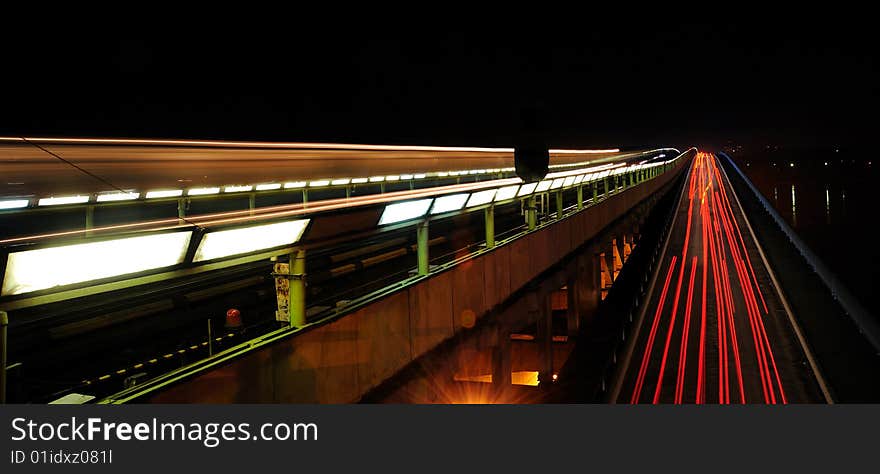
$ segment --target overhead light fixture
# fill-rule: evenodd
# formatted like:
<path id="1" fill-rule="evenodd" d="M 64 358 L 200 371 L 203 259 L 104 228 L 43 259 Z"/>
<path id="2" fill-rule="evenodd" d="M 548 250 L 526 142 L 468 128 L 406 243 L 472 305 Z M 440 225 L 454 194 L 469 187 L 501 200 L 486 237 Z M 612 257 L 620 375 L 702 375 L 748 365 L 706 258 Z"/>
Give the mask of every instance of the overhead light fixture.
<path id="1" fill-rule="evenodd" d="M 178 189 L 176 190 L 160 190 L 150 191 L 145 195 L 146 199 L 178 197 L 182 196 L 183 191 Z"/>
<path id="2" fill-rule="evenodd" d="M 330 184 L 335 186 L 342 185 L 347 185 L 352 181 L 348 178 L 344 178 L 342 179 L 335 179 L 331 180 Z"/>
<path id="3" fill-rule="evenodd" d="M 563 187 L 567 187 L 573 185 L 577 176 L 569 176 L 565 178 L 564 177 L 564 181 L 562 185 Z"/>
<path id="4" fill-rule="evenodd" d="M 204 187 L 200 188 L 193 188 L 187 191 L 187 196 L 196 196 L 216 194 L 219 193 L 220 189 L 219 187 Z"/>
<path id="5" fill-rule="evenodd" d="M 293 244 L 299 241 L 309 222 L 309 218 L 297 220 L 258 225 L 242 228 L 209 232 L 203 236 L 196 251 L 193 261 L 198 262 L 231 256 Z"/>
<path id="6" fill-rule="evenodd" d="M 253 185 L 235 185 L 233 186 L 227 186 L 224 188 L 224 192 L 227 193 L 245 192 L 249 192 L 253 190 Z"/>
<path id="7" fill-rule="evenodd" d="M 283 187 L 286 189 L 298 188 L 302 188 L 306 186 L 308 184 L 304 181 L 298 181 L 296 182 L 286 182 Z"/>
<path id="8" fill-rule="evenodd" d="M 550 189 L 557 189 L 563 186 L 564 178 L 558 178 L 553 180 L 551 184 Z"/>
<path id="9" fill-rule="evenodd" d="M 275 190 L 280 189 L 282 185 L 279 183 L 268 183 L 266 184 L 260 184 L 256 186 L 256 190 L 259 191 Z"/>
<path id="10" fill-rule="evenodd" d="M 432 198 L 404 202 L 386 205 L 379 221 L 379 225 L 383 225 L 405 221 L 421 217 L 425 215 L 433 202 Z"/>
<path id="11" fill-rule="evenodd" d="M 23 199 L 18 200 L 10 200 L 0 201 L 0 210 L 16 209 L 21 208 L 27 207 L 29 200 Z"/>
<path id="12" fill-rule="evenodd" d="M 323 180 L 316 180 L 309 182 L 309 187 L 322 187 L 327 186 L 330 184 L 330 180 L 326 180 L 322 179 Z"/>
<path id="13" fill-rule="evenodd" d="M 385 180 L 384 176 L 375 176 L 369 178 L 369 182 L 381 182 Z"/>
<path id="14" fill-rule="evenodd" d="M 368 178 L 353 178 L 351 181 L 352 184 L 359 184 L 366 183 L 368 182 Z"/>
<path id="15" fill-rule="evenodd" d="M 118 192 L 116 193 L 111 193 L 99 194 L 97 197 L 97 202 L 115 202 L 120 201 L 135 200 L 140 197 L 140 193 L 132 192 Z"/>
<path id="16" fill-rule="evenodd" d="M 2 296 L 15 295 L 67 285 L 135 273 L 175 265 L 183 262 L 192 232 L 186 231 L 159 234 L 53 247 L 9 253 L 2 289 Z"/>
<path id="17" fill-rule="evenodd" d="M 80 204 L 88 202 L 90 198 L 89 196 L 78 195 L 76 196 L 52 197 L 48 198 L 43 198 L 39 199 L 38 204 L 40 206 L 52 206 L 57 205 L 76 204 Z"/>

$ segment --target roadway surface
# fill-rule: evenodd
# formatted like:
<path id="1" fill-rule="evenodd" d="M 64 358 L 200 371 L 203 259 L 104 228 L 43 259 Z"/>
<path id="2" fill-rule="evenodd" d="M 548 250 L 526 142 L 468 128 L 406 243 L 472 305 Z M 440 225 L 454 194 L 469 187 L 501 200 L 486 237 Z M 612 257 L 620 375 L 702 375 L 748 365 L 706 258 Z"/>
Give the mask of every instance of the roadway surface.
<path id="1" fill-rule="evenodd" d="M 646 305 L 637 322 L 635 337 L 624 355 L 622 378 L 614 388 L 611 399 L 620 403 L 798 403 L 826 401 L 803 346 L 767 270 L 729 183 L 715 156 L 700 152 L 692 163 L 664 253 Z"/>

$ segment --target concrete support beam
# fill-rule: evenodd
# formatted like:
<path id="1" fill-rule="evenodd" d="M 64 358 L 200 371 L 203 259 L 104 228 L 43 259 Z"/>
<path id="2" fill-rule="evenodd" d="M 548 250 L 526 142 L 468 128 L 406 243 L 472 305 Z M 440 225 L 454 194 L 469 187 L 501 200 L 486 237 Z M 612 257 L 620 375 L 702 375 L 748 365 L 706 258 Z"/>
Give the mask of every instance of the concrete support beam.
<path id="1" fill-rule="evenodd" d="M 580 284 L 577 278 L 570 278 L 566 285 L 567 306 L 566 310 L 567 330 L 568 336 L 576 336 L 580 328 L 581 317 L 580 312 L 580 307 L 578 303 L 578 287 Z"/>
<path id="2" fill-rule="evenodd" d="M 530 319 L 534 318 L 536 322 L 536 335 L 535 340 L 538 346 L 539 371 L 538 380 L 540 384 L 548 384 L 552 383 L 553 367 L 553 358 L 552 335 L 553 331 L 552 322 L 552 312 L 550 308 L 549 296 L 540 294 L 536 291 L 532 291 L 528 297 Z"/>
<path id="3" fill-rule="evenodd" d="M 612 272 L 607 260 L 605 252 L 599 252 L 595 258 L 599 261 L 600 277 L 600 299 L 604 300 L 614 281 Z"/>
<path id="4" fill-rule="evenodd" d="M 492 381 L 497 393 L 501 393 L 511 385 L 511 374 L 512 370 L 511 355 L 510 330 L 502 324 L 496 324 L 493 329 L 495 332 L 495 344 L 492 350 Z"/>
<path id="5" fill-rule="evenodd" d="M 613 238 L 611 241 L 612 273 L 613 279 L 615 282 L 621 269 L 623 265 L 623 260 L 621 257 L 621 252 L 617 238 Z"/>

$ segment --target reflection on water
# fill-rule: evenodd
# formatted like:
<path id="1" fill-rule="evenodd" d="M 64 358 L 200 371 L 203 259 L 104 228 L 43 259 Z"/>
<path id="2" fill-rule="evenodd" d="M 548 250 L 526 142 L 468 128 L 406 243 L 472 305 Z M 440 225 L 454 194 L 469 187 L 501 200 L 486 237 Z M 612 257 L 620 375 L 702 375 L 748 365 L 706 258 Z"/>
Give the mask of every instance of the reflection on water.
<path id="1" fill-rule="evenodd" d="M 740 166 L 758 189 L 825 263 L 875 315 L 880 313 L 880 305 L 873 296 L 876 290 L 874 281 L 880 281 L 880 266 L 872 263 L 880 260 L 880 246 L 866 240 L 860 243 L 858 236 L 867 235 L 877 214 L 875 204 L 878 199 L 876 183 L 880 177 L 876 167 L 869 165 L 865 156 L 835 156 L 832 151 L 823 155 L 819 153 L 769 153 L 764 156 L 748 156 L 749 166 Z M 779 193 L 779 189 L 792 191 Z"/>
<path id="2" fill-rule="evenodd" d="M 826 224 L 829 225 L 831 224 L 830 201 L 830 195 L 828 187 L 826 186 L 825 190 L 826 204 Z"/>

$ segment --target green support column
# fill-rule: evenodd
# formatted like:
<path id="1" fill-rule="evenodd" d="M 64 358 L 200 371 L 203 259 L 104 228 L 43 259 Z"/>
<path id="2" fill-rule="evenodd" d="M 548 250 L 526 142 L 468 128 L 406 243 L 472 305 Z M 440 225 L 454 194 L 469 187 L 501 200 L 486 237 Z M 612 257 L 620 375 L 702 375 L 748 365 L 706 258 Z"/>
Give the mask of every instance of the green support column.
<path id="1" fill-rule="evenodd" d="M 307 189 L 303 189 L 302 192 L 302 200 L 304 204 L 308 202 L 308 191 Z"/>
<path id="2" fill-rule="evenodd" d="M 486 244 L 487 248 L 493 248 L 495 245 L 494 218 L 494 205 L 490 205 L 490 206 L 486 208 L 484 213 L 485 219 L 485 236 Z"/>
<path id="3" fill-rule="evenodd" d="M 598 181 L 594 181 L 591 185 L 592 191 L 592 203 L 595 204 L 598 200 Z"/>
<path id="4" fill-rule="evenodd" d="M 256 205 L 255 201 L 256 199 L 256 194 L 254 193 L 250 193 L 249 196 L 249 205 L 250 215 L 253 215 Z"/>
<path id="5" fill-rule="evenodd" d="M 563 199 L 563 195 L 562 191 L 557 191 L 556 194 L 556 219 L 561 219 L 563 215 L 563 210 L 564 206 Z"/>
<path id="6" fill-rule="evenodd" d="M 6 385 L 7 375 L 6 371 L 7 363 L 7 337 L 8 315 L 5 311 L 0 311 L 0 404 L 6 404 Z"/>
<path id="7" fill-rule="evenodd" d="M 610 189 L 610 181 L 609 177 L 606 176 L 604 179 L 604 190 L 603 197 L 607 197 L 609 195 Z"/>
<path id="8" fill-rule="evenodd" d="M 303 249 L 293 250 L 290 256 L 290 321 L 290 327 L 303 327 L 306 323 L 306 280 L 305 266 L 306 264 L 306 251 Z"/>
<path id="9" fill-rule="evenodd" d="M 428 225 L 428 221 L 424 220 L 417 225 L 417 251 L 418 273 L 420 275 L 427 275 L 429 272 L 429 246 L 428 242 L 429 238 Z"/>
<path id="10" fill-rule="evenodd" d="M 182 198 L 178 199 L 178 217 L 180 221 L 183 221 L 186 215 L 186 199 Z"/>
<path id="11" fill-rule="evenodd" d="M 577 209 L 579 210 L 583 209 L 583 186 L 578 186 L 577 189 Z"/>
<path id="12" fill-rule="evenodd" d="M 527 199 L 527 205 L 526 209 L 528 230 L 534 230 L 536 227 L 536 200 L 534 194 Z"/>

